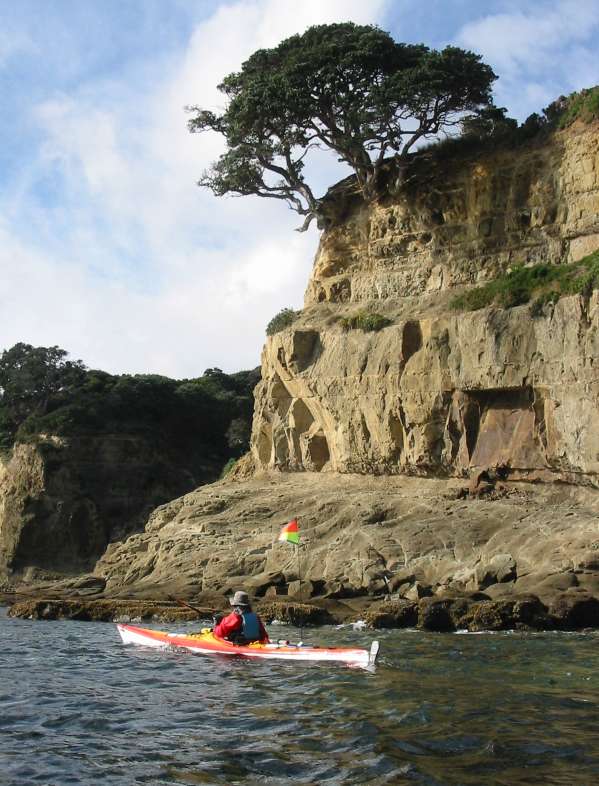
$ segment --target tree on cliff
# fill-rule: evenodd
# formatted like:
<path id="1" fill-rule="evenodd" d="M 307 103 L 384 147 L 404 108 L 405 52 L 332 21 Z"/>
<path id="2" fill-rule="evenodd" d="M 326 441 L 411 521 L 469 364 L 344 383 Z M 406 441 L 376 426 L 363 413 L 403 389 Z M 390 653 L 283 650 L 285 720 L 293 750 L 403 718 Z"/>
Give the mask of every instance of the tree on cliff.
<path id="1" fill-rule="evenodd" d="M 52 397 L 71 391 L 80 384 L 86 373 L 86 368 L 80 360 L 66 360 L 68 353 L 57 346 L 49 347 L 36 347 L 23 343 L 18 343 L 0 355 L 0 417 L 5 430 L 13 432 L 24 419 L 32 413 L 44 414 Z"/>
<path id="2" fill-rule="evenodd" d="M 226 194 L 251 195 L 282 200 L 306 219 L 302 229 L 306 229 L 312 219 L 321 217 L 321 199 L 316 197 L 303 175 L 307 155 L 312 148 L 329 149 L 354 170 L 362 196 L 369 202 L 377 198 L 382 162 L 391 154 L 401 166 L 418 139 L 434 136 L 449 126 L 458 125 L 466 112 L 475 112 L 492 105 L 491 84 L 497 77 L 477 54 L 449 46 L 438 52 L 423 45 L 396 43 L 388 33 L 372 26 L 343 23 L 316 26 L 282 41 L 276 48 L 257 50 L 242 66 L 241 71 L 228 75 L 218 87 L 228 100 L 222 115 L 196 106 L 187 108 L 194 115 L 188 123 L 191 132 L 216 131 L 224 136 L 228 149 L 200 178 L 199 185 L 210 188 L 218 197 Z"/>

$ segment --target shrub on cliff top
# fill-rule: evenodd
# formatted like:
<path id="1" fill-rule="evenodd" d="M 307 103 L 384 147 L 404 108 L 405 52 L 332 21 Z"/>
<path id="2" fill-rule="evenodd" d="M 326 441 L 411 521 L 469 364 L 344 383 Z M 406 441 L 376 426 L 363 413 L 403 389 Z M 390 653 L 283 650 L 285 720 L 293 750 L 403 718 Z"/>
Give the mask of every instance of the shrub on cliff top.
<path id="1" fill-rule="evenodd" d="M 574 263 L 558 265 L 540 264 L 528 267 L 516 266 L 512 270 L 480 287 L 476 287 L 453 298 L 449 305 L 456 310 L 472 311 L 493 305 L 509 308 L 529 302 L 533 296 L 537 295 L 533 308 L 533 316 L 539 314 L 545 304 L 551 302 L 555 303 L 561 295 L 580 294 L 589 295 L 593 289 L 599 289 L 599 250 Z"/>
<path id="2" fill-rule="evenodd" d="M 362 311 L 354 315 L 342 319 L 341 323 L 344 330 L 360 329 L 365 332 L 374 331 L 378 331 L 392 324 L 391 320 L 381 314 Z"/>
<path id="3" fill-rule="evenodd" d="M 520 126 L 515 119 L 508 117 L 505 108 L 491 106 L 485 107 L 475 114 L 464 116 L 461 125 L 462 134 L 458 136 L 450 136 L 421 147 L 419 151 L 438 160 L 445 160 L 464 155 L 504 149 L 511 150 L 536 138 L 543 139 L 554 130 L 566 128 L 578 119 L 588 124 L 599 118 L 599 85 L 558 98 L 538 113 L 534 111 Z"/>
<path id="4" fill-rule="evenodd" d="M 237 463 L 237 459 L 231 458 L 226 462 L 221 472 L 220 478 L 223 479 L 232 471 Z"/>
<path id="5" fill-rule="evenodd" d="M 266 328 L 266 335 L 271 336 L 287 328 L 294 322 L 299 313 L 290 308 L 284 308 L 271 319 Z"/>
<path id="6" fill-rule="evenodd" d="M 218 196 L 231 193 L 280 199 L 305 218 L 303 229 L 320 214 L 321 203 L 303 176 L 306 155 L 314 148 L 325 148 L 353 169 L 363 198 L 369 203 L 377 197 L 381 170 L 387 155 L 404 162 L 414 143 L 460 123 L 465 112 L 476 112 L 492 103 L 491 86 L 497 75 L 474 53 L 450 46 L 439 52 L 422 45 L 399 43 L 379 28 L 345 22 L 309 27 L 304 33 L 288 37 L 275 48 L 258 50 L 243 64 L 240 71 L 227 75 L 219 86 L 228 103 L 222 115 L 197 106 L 187 108 L 194 115 L 189 122 L 190 132 L 215 131 L 225 136 L 227 150 L 202 176 L 198 184 L 211 189 Z"/>
<path id="7" fill-rule="evenodd" d="M 583 90 L 577 93 L 573 93 L 563 101 L 563 108 L 559 115 L 558 124 L 560 128 L 564 128 L 572 124 L 575 120 L 579 119 L 586 123 L 590 123 L 599 118 L 599 86 Z"/>

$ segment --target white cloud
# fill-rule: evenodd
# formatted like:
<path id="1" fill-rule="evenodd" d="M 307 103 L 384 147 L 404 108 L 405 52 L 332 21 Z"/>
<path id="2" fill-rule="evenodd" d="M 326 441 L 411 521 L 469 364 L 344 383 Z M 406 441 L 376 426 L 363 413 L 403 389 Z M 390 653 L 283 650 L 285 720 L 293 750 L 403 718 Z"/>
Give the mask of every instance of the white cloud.
<path id="1" fill-rule="evenodd" d="M 537 3 L 514 12 L 487 15 L 465 25 L 456 37 L 457 43 L 481 53 L 485 61 L 489 62 L 500 77 L 495 88 L 499 104 L 506 104 L 510 113 L 522 119 L 532 111 L 537 111 L 564 92 L 569 92 L 599 83 L 599 62 L 596 57 L 595 42 L 599 17 L 599 3 L 576 0 L 559 0 L 552 3 Z"/>
<path id="2" fill-rule="evenodd" d="M 166 64 L 163 79 L 157 83 L 151 63 L 145 71 L 136 66 L 134 82 L 106 80 L 84 84 L 68 95 L 54 95 L 34 110 L 45 140 L 3 205 L 12 223 L 0 225 L 0 334 L 4 347 L 21 340 L 34 344 L 59 344 L 91 366 L 119 372 L 149 371 L 190 377 L 215 364 L 229 371 L 258 364 L 267 321 L 283 306 L 300 307 L 317 240 L 315 230 L 302 236 L 292 231 L 300 220 L 280 204 L 257 199 L 218 199 L 194 185 L 199 174 L 220 151 L 219 139 L 187 133 L 184 104 L 213 105 L 221 100 L 215 85 L 258 47 L 269 46 L 311 24 L 351 19 L 361 23 L 376 22 L 387 0 L 363 4 L 357 0 L 308 1 L 296 5 L 291 15 L 287 4 L 274 0 L 263 0 L 222 6 L 193 32 L 186 51 Z M 56 192 L 54 200 L 34 201 L 35 189 L 47 181 Z"/>
<path id="3" fill-rule="evenodd" d="M 513 73 L 524 65 L 533 70 L 544 69 L 549 63 L 554 69 L 558 64 L 555 60 L 555 53 L 567 43 L 589 39 L 591 27 L 599 22 L 599 5 L 571 0 L 563 0 L 550 6 L 537 7 L 527 12 L 523 11 L 491 15 L 465 25 L 459 36 L 461 43 L 483 52 L 505 72 Z"/>

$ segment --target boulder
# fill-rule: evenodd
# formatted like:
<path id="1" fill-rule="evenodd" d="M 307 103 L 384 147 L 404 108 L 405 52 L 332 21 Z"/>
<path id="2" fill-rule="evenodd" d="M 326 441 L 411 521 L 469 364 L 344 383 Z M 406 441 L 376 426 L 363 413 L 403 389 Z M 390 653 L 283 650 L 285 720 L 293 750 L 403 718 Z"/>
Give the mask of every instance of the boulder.
<path id="1" fill-rule="evenodd" d="M 420 600 L 418 604 L 418 627 L 430 631 L 448 632 L 457 629 L 452 614 L 452 606 L 454 602 L 452 599 L 439 599 L 426 597 Z"/>
<path id="2" fill-rule="evenodd" d="M 589 627 L 599 627 L 599 599 L 584 592 L 566 592 L 557 597 L 549 607 L 549 613 L 559 629 L 574 630 Z"/>
<path id="3" fill-rule="evenodd" d="M 415 627 L 418 621 L 418 606 L 414 603 L 399 600 L 401 601 L 391 602 L 387 601 L 370 608 L 364 616 L 364 620 L 370 627 L 377 628 L 400 628 Z"/>
<path id="4" fill-rule="evenodd" d="M 250 594 L 256 597 L 261 597 L 265 595 L 270 588 L 274 588 L 275 594 L 280 591 L 285 587 L 286 583 L 285 577 L 283 573 L 279 571 L 271 571 L 257 574 L 241 580 L 241 584 L 245 587 Z"/>
<path id="5" fill-rule="evenodd" d="M 265 623 L 270 623 L 275 620 L 295 625 L 309 625 L 332 624 L 336 621 L 332 616 L 328 610 L 311 604 L 270 600 L 268 601 L 261 601 L 258 605 L 257 610 Z"/>
<path id="6" fill-rule="evenodd" d="M 392 592 L 396 592 L 397 591 L 406 584 L 410 586 L 416 581 L 416 576 L 411 570 L 403 569 L 395 572 L 388 581 Z"/>
<path id="7" fill-rule="evenodd" d="M 477 585 L 479 589 L 484 589 L 494 584 L 512 581 L 516 579 L 516 563 L 511 554 L 497 554 L 487 561 L 477 566 L 475 570 L 475 577 Z"/>
<path id="8" fill-rule="evenodd" d="M 363 590 L 343 581 L 331 580 L 333 581 L 325 581 L 323 598 L 337 599 L 358 597 L 363 594 Z"/>
<path id="9" fill-rule="evenodd" d="M 423 584 L 417 581 L 404 593 L 404 597 L 409 600 L 416 601 L 422 598 L 432 596 L 433 592 L 432 588 L 428 585 Z"/>
<path id="10" fill-rule="evenodd" d="M 521 594 L 532 593 L 541 597 L 547 598 L 566 591 L 571 588 L 578 586 L 578 578 L 573 571 L 568 571 L 550 574 L 537 572 L 520 577 L 516 582 L 515 587 L 516 591 Z"/>
<path id="11" fill-rule="evenodd" d="M 509 599 L 484 601 L 472 605 L 471 615 L 468 624 L 468 629 L 474 631 L 522 629 L 551 629 L 553 625 L 552 618 L 548 615 L 546 606 L 534 595 Z"/>
<path id="12" fill-rule="evenodd" d="M 298 580 L 290 581 L 287 588 L 287 593 L 290 598 L 302 600 L 308 599 L 312 597 L 314 593 L 314 586 L 311 581 L 307 579 L 303 579 L 301 582 Z"/>
<path id="13" fill-rule="evenodd" d="M 586 593 L 595 597 L 599 597 L 599 572 L 595 571 L 577 571 L 575 573 L 579 589 L 586 591 Z"/>

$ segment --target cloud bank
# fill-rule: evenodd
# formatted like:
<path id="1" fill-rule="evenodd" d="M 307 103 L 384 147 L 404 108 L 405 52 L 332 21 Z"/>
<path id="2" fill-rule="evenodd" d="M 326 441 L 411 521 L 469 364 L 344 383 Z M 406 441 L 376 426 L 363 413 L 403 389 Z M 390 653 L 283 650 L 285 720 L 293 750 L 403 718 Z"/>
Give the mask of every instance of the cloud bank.
<path id="1" fill-rule="evenodd" d="M 201 172 L 221 151 L 219 138 L 188 134 L 183 106 L 190 104 L 217 106 L 223 101 L 215 85 L 258 47 L 270 46 L 312 24 L 350 19 L 359 23 L 375 23 L 385 6 L 382 0 L 367 5 L 351 0 L 308 1 L 297 5 L 291 15 L 287 4 L 272 0 L 224 5 L 195 27 L 182 54 L 162 61 L 159 75 L 153 63 L 137 65 L 133 72 L 85 81 L 68 92 L 53 94 L 31 109 L 31 119 L 41 136 L 37 152 L 1 199 L 4 219 L 0 225 L 0 338 L 5 348 L 20 340 L 37 345 L 59 344 L 91 366 L 118 372 L 156 372 L 180 377 L 200 375 L 205 368 L 217 365 L 229 371 L 258 364 L 266 322 L 284 306 L 300 306 L 318 236 L 314 230 L 302 236 L 292 231 L 299 218 L 279 205 L 252 199 L 218 199 L 194 185 Z"/>
<path id="2" fill-rule="evenodd" d="M 0 350 L 22 340 L 37 345 L 59 345 L 89 365 L 115 372 L 154 372 L 179 377 L 200 375 L 206 367 L 218 366 L 229 371 L 258 365 L 266 322 L 284 306 L 300 307 L 318 238 L 315 227 L 303 235 L 292 231 L 301 221 L 280 203 L 252 198 L 218 198 L 194 185 L 201 172 L 222 150 L 217 136 L 188 134 L 183 106 L 191 104 L 220 108 L 222 99 L 215 86 L 258 47 L 268 47 L 312 24 L 349 20 L 389 28 L 396 39 L 441 46 L 449 42 L 479 51 L 499 75 L 496 101 L 521 120 L 564 92 L 599 83 L 599 68 L 593 45 L 599 28 L 599 3 L 558 0 L 520 3 L 492 0 L 470 5 L 431 0 L 426 8 L 414 1 L 307 0 L 293 5 L 279 0 L 239 0 L 233 3 L 143 2 L 91 4 L 63 2 L 50 8 L 24 0 L 12 14 L 22 20 L 0 34 L 0 77 L 12 102 L 0 144 Z M 321 157 L 311 171 L 321 190 L 344 174 L 332 157 Z M 133 11 L 137 26 L 130 38 L 122 38 Z"/>
<path id="3" fill-rule="evenodd" d="M 497 13 L 481 14 L 477 19 L 465 24 L 456 35 L 457 44 L 481 53 L 484 59 L 492 65 L 499 76 L 495 89 L 498 104 L 507 106 L 510 115 L 522 120 L 533 111 L 538 111 L 563 93 L 568 93 L 597 84 L 599 80 L 599 61 L 596 55 L 596 38 L 599 27 L 599 3 L 576 0 L 563 0 L 556 2 L 541 2 L 519 4 L 515 9 Z"/>

